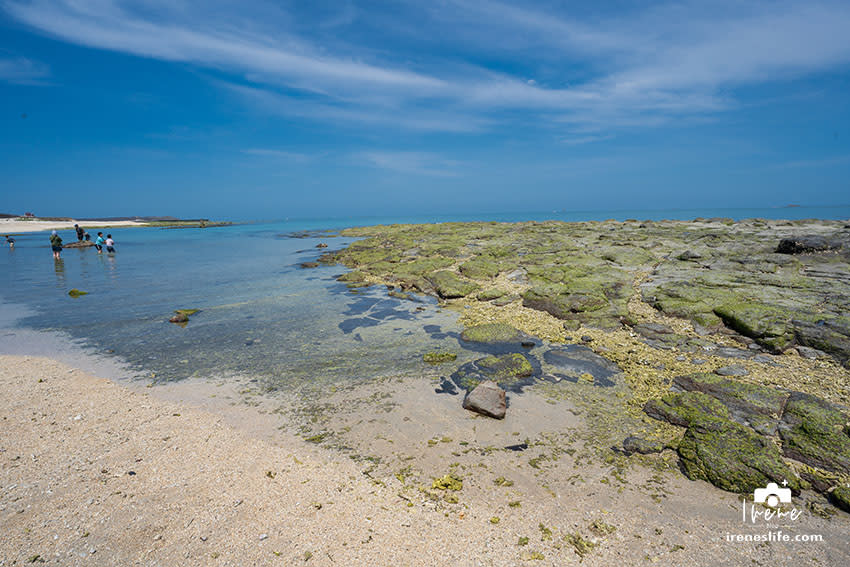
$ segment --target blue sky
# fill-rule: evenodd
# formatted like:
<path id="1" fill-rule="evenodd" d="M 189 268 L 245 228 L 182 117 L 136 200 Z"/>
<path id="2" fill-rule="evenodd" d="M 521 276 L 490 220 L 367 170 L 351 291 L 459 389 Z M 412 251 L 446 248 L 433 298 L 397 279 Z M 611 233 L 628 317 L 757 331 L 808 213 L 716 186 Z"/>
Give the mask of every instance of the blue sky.
<path id="1" fill-rule="evenodd" d="M 183 2 L 179 0 L 0 0 L 0 213 L 32 210 L 43 216 L 154 215 L 260 218 L 602 209 L 638 209 L 850 204 L 850 3 L 845 1 L 767 2 L 493 2 L 486 0 L 275 2 Z"/>

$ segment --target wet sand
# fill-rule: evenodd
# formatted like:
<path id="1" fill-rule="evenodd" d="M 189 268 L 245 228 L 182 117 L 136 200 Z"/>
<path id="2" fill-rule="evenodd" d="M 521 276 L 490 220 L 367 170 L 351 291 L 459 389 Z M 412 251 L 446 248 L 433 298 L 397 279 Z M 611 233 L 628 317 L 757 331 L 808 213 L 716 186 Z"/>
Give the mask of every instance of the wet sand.
<path id="1" fill-rule="evenodd" d="M 588 440 L 581 410 L 564 401 L 554 404 L 533 393 L 514 400 L 511 419 L 499 421 L 476 417 L 460 409 L 457 397 L 434 393 L 429 377 L 402 377 L 328 393 L 327 402 L 336 408 L 326 426 L 333 436 L 306 442 L 298 429 L 309 417 L 297 403 L 247 394 L 244 384 L 199 381 L 145 388 L 139 383 L 121 384 L 93 376 L 47 358 L 0 355 L 0 526 L 0 564 L 105 565 L 534 565 L 741 565 L 841 565 L 850 563 L 847 539 L 850 517 L 824 504 L 820 496 L 805 493 L 793 503 L 804 510 L 799 520 L 780 528 L 787 534 L 822 534 L 823 543 L 732 543 L 723 540 L 726 533 L 763 533 L 767 526 L 743 527 L 739 497 L 659 466 L 632 466 L 626 469 L 582 456 Z M 433 490 L 431 479 L 452 472 L 464 481 L 460 492 Z M 504 450 L 510 439 L 528 440 L 528 450 Z M 829 520 L 811 512 L 809 505 L 830 515 Z M 543 442 L 556 428 L 563 435 Z"/>

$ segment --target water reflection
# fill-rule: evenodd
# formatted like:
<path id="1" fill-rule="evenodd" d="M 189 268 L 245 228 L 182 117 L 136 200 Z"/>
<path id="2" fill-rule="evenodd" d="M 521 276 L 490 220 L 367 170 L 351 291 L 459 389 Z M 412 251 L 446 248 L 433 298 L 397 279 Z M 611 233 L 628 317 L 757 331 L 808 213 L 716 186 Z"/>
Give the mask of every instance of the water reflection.
<path id="1" fill-rule="evenodd" d="M 64 289 L 66 286 L 66 280 L 64 260 L 62 259 L 54 259 L 54 270 L 56 278 L 57 287 Z"/>

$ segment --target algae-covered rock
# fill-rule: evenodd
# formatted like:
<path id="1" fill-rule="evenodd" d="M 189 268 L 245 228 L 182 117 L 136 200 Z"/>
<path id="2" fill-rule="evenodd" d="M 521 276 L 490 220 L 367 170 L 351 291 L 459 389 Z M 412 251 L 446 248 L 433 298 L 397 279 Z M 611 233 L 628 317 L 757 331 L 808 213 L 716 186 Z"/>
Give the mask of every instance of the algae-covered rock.
<path id="1" fill-rule="evenodd" d="M 184 315 L 188 317 L 197 313 L 201 310 L 198 309 L 178 309 L 174 311 L 175 313 Z"/>
<path id="2" fill-rule="evenodd" d="M 178 313 L 170 317 L 169 322 L 173 323 L 182 324 L 188 323 L 189 318 L 186 314 L 182 313 Z"/>
<path id="3" fill-rule="evenodd" d="M 456 360 L 458 354 L 447 352 L 428 352 L 423 355 L 423 361 L 430 364 L 439 364 Z"/>
<path id="4" fill-rule="evenodd" d="M 366 277 L 364 273 L 357 270 L 353 270 L 353 271 L 345 273 L 337 277 L 337 281 L 343 282 L 347 282 L 356 283 L 365 281 Z"/>
<path id="5" fill-rule="evenodd" d="M 839 485 L 833 489 L 829 495 L 829 500 L 837 507 L 849 513 L 850 513 L 850 486 L 846 485 Z"/>
<path id="6" fill-rule="evenodd" d="M 459 269 L 462 274 L 472 279 L 483 280 L 495 277 L 500 272 L 498 263 L 494 258 L 481 255 L 474 258 L 461 265 Z"/>
<path id="7" fill-rule="evenodd" d="M 678 447 L 682 469 L 689 478 L 705 480 L 725 490 L 740 493 L 751 493 L 757 488 L 762 488 L 769 482 L 781 483 L 787 480 L 791 489 L 796 491 L 800 489 L 799 481 L 791 470 L 783 461 L 776 445 L 769 439 L 759 435 L 749 428 L 727 419 L 716 418 L 696 422 L 688 428 Z"/>
<path id="8" fill-rule="evenodd" d="M 489 301 L 500 298 L 506 295 L 506 291 L 496 288 L 492 288 L 478 293 L 476 297 L 479 301 Z"/>
<path id="9" fill-rule="evenodd" d="M 526 377 L 530 376 L 535 372 L 529 360 L 523 354 L 517 353 L 510 353 L 502 355 L 485 357 L 475 362 L 481 371 L 486 376 L 500 380 L 518 377 Z"/>
<path id="10" fill-rule="evenodd" d="M 316 268 L 319 266 L 319 262 L 309 261 L 308 262 L 304 262 L 300 263 L 300 267 L 306 269 L 312 268 Z"/>
<path id="11" fill-rule="evenodd" d="M 783 451 L 786 456 L 815 467 L 850 476 L 850 438 L 846 431 L 847 424 L 850 418 L 830 403 L 809 394 L 794 392 L 789 396 L 779 427 Z"/>
<path id="12" fill-rule="evenodd" d="M 506 392 L 494 382 L 488 380 L 480 383 L 471 391 L 467 393 L 462 404 L 463 408 L 483 415 L 497 419 L 503 419 L 506 412 Z"/>
<path id="13" fill-rule="evenodd" d="M 189 322 L 189 316 L 199 312 L 199 309 L 178 309 L 174 311 L 175 315 L 172 316 L 168 321 L 174 323 L 184 326 Z"/>
<path id="14" fill-rule="evenodd" d="M 535 287 L 523 293 L 523 305 L 530 308 L 546 312 L 561 319 L 567 319 L 577 314 L 601 309 L 609 303 L 602 295 L 583 293 L 560 293 L 552 288 L 546 287 Z"/>
<path id="15" fill-rule="evenodd" d="M 658 453 L 664 450 L 665 446 L 664 444 L 657 441 L 651 441 L 635 436 L 629 436 L 622 442 L 623 450 L 628 456 L 635 453 L 644 454 L 649 454 Z"/>
<path id="16" fill-rule="evenodd" d="M 452 374 L 452 379 L 458 387 L 469 390 L 486 381 L 495 381 L 503 388 L 518 392 L 525 386 L 534 382 L 535 368 L 525 355 L 518 353 L 508 353 L 501 355 L 488 356 L 465 364 Z"/>
<path id="17" fill-rule="evenodd" d="M 794 336 L 793 328 L 789 327 L 793 313 L 787 309 L 755 302 L 731 302 L 715 307 L 714 313 L 721 318 L 726 325 L 746 336 L 754 339 L 760 344 L 773 352 L 781 352 L 793 344 Z"/>
<path id="18" fill-rule="evenodd" d="M 686 392 L 666 394 L 659 399 L 651 399 L 644 405 L 644 412 L 651 417 L 668 422 L 672 424 L 686 427 L 719 418 L 729 418 L 729 413 L 727 407 L 716 399 L 702 392 L 691 392 Z"/>
<path id="19" fill-rule="evenodd" d="M 488 323 L 480 325 L 468 327 L 461 332 L 461 337 L 464 341 L 477 343 L 492 344 L 500 344 L 519 343 L 528 336 L 510 325 L 503 323 Z"/>
<path id="20" fill-rule="evenodd" d="M 480 289 L 477 283 L 465 279 L 450 271 L 442 270 L 431 274 L 428 279 L 433 285 L 439 296 L 445 299 L 464 297 Z"/>
<path id="21" fill-rule="evenodd" d="M 846 317 L 833 320 L 820 320 L 813 322 L 796 320 L 792 321 L 797 342 L 802 345 L 826 352 L 832 355 L 846 366 L 850 366 L 850 319 Z"/>
<path id="22" fill-rule="evenodd" d="M 80 290 L 76 288 L 72 288 L 68 293 L 69 297 L 76 298 L 88 294 L 88 292 Z"/>
<path id="23" fill-rule="evenodd" d="M 753 384 L 706 373 L 697 373 L 685 376 L 678 376 L 674 378 L 673 385 L 687 391 L 703 392 L 717 399 L 733 413 L 740 420 L 747 420 L 754 414 L 779 417 L 788 398 L 788 393 L 770 387 Z"/>

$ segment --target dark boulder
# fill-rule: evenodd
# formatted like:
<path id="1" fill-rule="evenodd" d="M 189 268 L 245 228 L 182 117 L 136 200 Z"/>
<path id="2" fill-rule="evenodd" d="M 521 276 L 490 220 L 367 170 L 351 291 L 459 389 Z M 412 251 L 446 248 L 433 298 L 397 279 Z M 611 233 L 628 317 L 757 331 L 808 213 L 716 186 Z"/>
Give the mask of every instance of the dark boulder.
<path id="1" fill-rule="evenodd" d="M 842 247 L 843 243 L 841 239 L 836 237 L 826 237 L 818 235 L 802 235 L 783 239 L 782 238 L 775 252 L 783 254 L 794 254 L 813 253 L 839 249 Z"/>
<path id="2" fill-rule="evenodd" d="M 478 385 L 464 397 L 462 408 L 487 416 L 499 419 L 503 419 L 506 412 L 506 392 L 494 382 L 490 381 L 484 381 Z"/>

